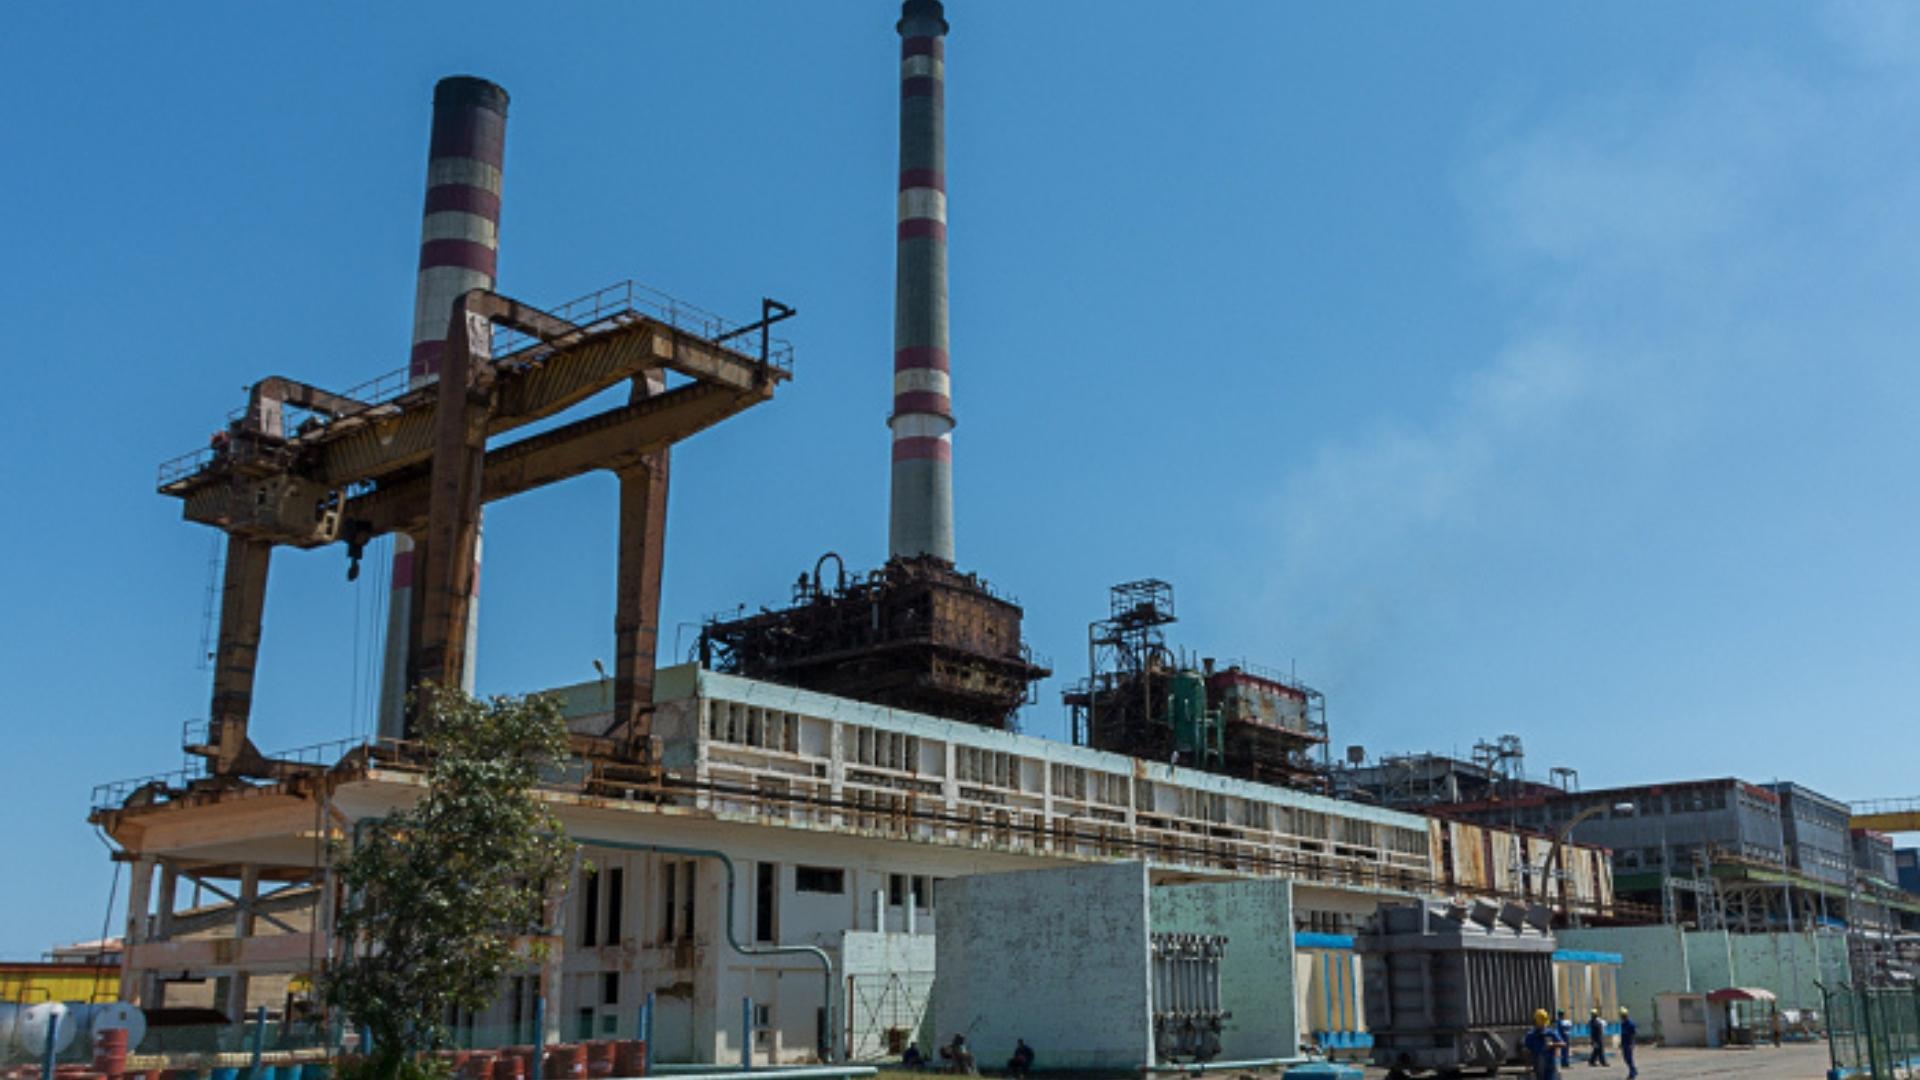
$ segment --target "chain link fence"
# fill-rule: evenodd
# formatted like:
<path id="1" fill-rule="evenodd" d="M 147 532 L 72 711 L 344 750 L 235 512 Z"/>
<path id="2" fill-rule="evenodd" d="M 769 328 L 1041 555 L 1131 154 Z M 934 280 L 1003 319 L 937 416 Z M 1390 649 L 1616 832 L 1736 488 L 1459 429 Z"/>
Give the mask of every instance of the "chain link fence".
<path id="1" fill-rule="evenodd" d="M 1822 987 L 1833 1080 L 1856 1077 L 1883 1080 L 1920 1078 L 1920 989 Z"/>

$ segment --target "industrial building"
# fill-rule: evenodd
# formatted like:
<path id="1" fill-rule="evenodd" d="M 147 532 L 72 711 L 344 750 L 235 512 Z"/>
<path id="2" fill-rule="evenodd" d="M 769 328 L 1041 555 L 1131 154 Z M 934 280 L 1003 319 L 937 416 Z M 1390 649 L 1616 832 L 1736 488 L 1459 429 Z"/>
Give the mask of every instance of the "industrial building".
<path id="1" fill-rule="evenodd" d="M 1164 629 L 1176 621 L 1173 586 L 1155 578 L 1115 585 L 1110 591 L 1108 617 L 1088 626 L 1088 676 L 1064 692 L 1075 743 L 1151 760 L 1177 762 L 1212 771 L 1314 791 L 1327 789 L 1327 731 L 1324 695 L 1291 677 L 1242 661 L 1219 664 L 1212 658 L 1192 658 L 1169 647 Z"/>
<path id="2" fill-rule="evenodd" d="M 1669 921 L 1690 921 L 1705 929 L 1759 932 L 1836 924 L 1876 934 L 1920 927 L 1920 904 L 1894 887 L 1884 871 L 1891 846 L 1864 839 L 1859 842 L 1876 867 L 1870 875 L 1858 870 L 1847 805 L 1794 783 L 1759 785 L 1731 777 L 1571 792 L 1552 789 L 1512 798 L 1458 803 L 1440 811 L 1452 818 L 1570 836 L 1611 850 L 1616 884 L 1622 899 L 1660 907 Z"/>
<path id="3" fill-rule="evenodd" d="M 304 984 L 353 945 L 333 933 L 340 898 L 332 844 L 420 795 L 424 762 L 405 688 L 471 685 L 484 504 L 600 469 L 619 478 L 614 668 L 604 680 L 558 689 L 571 733 L 571 765 L 541 790 L 585 858 L 548 933 L 559 947 L 512 979 L 489 1012 L 460 1019 L 472 1037 L 527 1042 L 541 1000 L 548 1038 L 633 1034 L 639 1002 L 652 999 L 655 1054 L 665 1062 L 891 1056 L 924 1021 L 939 961 L 944 884 L 1005 871 L 1129 864 L 1153 887 L 1232 880 L 1284 888 L 1288 972 L 1294 933 L 1348 935 L 1382 898 L 1431 897 L 1522 904 L 1557 922 L 1619 918 L 1603 850 L 1326 796 L 1324 702 L 1303 683 L 1241 663 L 1192 663 L 1167 651 L 1157 629 L 1171 620 L 1171 588 L 1151 582 L 1146 625 L 1109 624 L 1107 638 L 1133 650 L 1120 664 L 1092 663 L 1080 746 L 1019 734 L 1014 716 L 1047 666 L 1021 640 L 1021 609 L 956 564 L 951 506 L 953 413 L 947 336 L 943 125 L 946 17 L 935 0 L 906 0 L 900 21 L 901 109 L 890 560 L 867 574 L 822 558 L 784 608 L 707 624 L 698 663 L 655 670 L 665 497 L 672 446 L 770 401 L 793 372 L 790 348 L 770 333 L 793 309 L 763 300 L 757 321 L 732 322 L 628 282 L 544 309 L 495 291 L 507 94 L 483 79 L 446 79 L 436 88 L 412 350 L 405 370 L 341 394 L 282 378 L 265 379 L 211 444 L 162 466 L 159 490 L 227 538 L 209 722 L 188 730 L 191 768 L 98 787 L 91 814 L 130 869 L 120 995 L 138 1004 L 211 1003 L 231 1016 Z M 397 537 L 379 736 L 270 755 L 255 741 L 250 700 L 272 550 L 342 546 L 352 569 L 378 535 Z M 561 414 L 614 387 L 626 403 L 582 417 Z M 228 906 L 207 912 L 182 893 L 213 888 Z"/>
<path id="4" fill-rule="evenodd" d="M 1349 746 L 1345 761 L 1330 773 L 1331 790 L 1337 797 L 1401 809 L 1414 810 L 1550 793 L 1578 788 L 1576 771 L 1554 767 L 1552 786 L 1526 777 L 1524 741 L 1518 736 L 1510 734 L 1475 743 L 1469 760 L 1431 752 L 1382 755 L 1370 761 L 1364 747 Z"/>
<path id="5" fill-rule="evenodd" d="M 738 1033 L 729 1004 L 749 996 L 764 1008 L 753 1037 L 764 1060 L 809 1060 L 820 1050 L 827 1008 L 821 968 L 812 955 L 739 956 L 724 945 L 730 907 L 742 942 L 823 948 L 835 963 L 835 1044 L 875 1057 L 888 1038 L 871 1017 L 922 1016 L 933 971 L 908 937 L 937 932 L 943 880 L 1045 866 L 1144 860 L 1159 881 L 1261 878 L 1291 882 L 1296 928 L 1321 933 L 1347 933 L 1384 897 L 1414 895 L 1535 897 L 1554 909 L 1605 918 L 1612 908 L 1604 857 L 1582 847 L 1584 876 L 1524 881 L 1487 853 L 1523 849 L 1534 863 L 1546 858 L 1547 842 L 1396 812 L 719 673 L 688 665 L 660 672 L 655 726 L 663 767 L 653 782 L 635 782 L 617 762 L 581 758 L 572 776 L 542 792 L 595 868 L 574 883 L 549 972 L 560 1006 L 548 1014 L 554 1036 L 632 1032 L 636 1003 L 656 994 L 656 1040 L 664 1060 L 737 1060 Z M 160 792 L 150 786 L 104 788 L 95 818 L 126 850 L 134 868 L 122 993 L 146 1005 L 170 1001 L 180 980 L 223 979 L 237 1013 L 249 979 L 309 972 L 344 946 L 329 931 L 333 895 L 319 822 L 340 831 L 406 803 L 420 791 L 420 762 L 378 742 L 356 750 L 319 775 L 231 788 Z M 180 936 L 171 906 L 185 877 L 238 881 L 244 912 L 300 889 L 322 908 L 318 928 L 248 918 L 224 941 Z M 529 973 L 476 1027 L 528 1036 L 537 973 Z M 612 716 L 612 693 L 597 681 L 562 691 L 575 731 L 599 730 Z"/>

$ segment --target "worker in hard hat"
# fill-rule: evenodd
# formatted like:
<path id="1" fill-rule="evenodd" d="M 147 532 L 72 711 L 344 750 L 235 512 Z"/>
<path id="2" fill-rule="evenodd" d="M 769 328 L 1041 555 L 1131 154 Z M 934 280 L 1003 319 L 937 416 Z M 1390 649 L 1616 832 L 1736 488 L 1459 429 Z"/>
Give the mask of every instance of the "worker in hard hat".
<path id="1" fill-rule="evenodd" d="M 1590 1019 L 1588 1023 L 1588 1033 L 1591 1044 L 1591 1050 L 1588 1062 L 1589 1066 L 1607 1066 L 1608 1062 L 1605 1054 L 1606 1044 L 1606 1026 L 1597 1007 L 1590 1010 Z"/>
<path id="2" fill-rule="evenodd" d="M 1573 1035 L 1573 1025 L 1565 1009 L 1558 1009 L 1554 1023 L 1554 1029 L 1560 1040 L 1559 1057 L 1559 1065 L 1563 1068 L 1570 1067 L 1570 1048 Z"/>
<path id="3" fill-rule="evenodd" d="M 1636 1080 L 1638 1074 L 1634 1059 L 1634 1050 L 1637 1033 L 1637 1027 L 1631 1018 L 1627 1007 L 1623 1006 L 1619 1008 L 1620 1050 L 1622 1059 L 1629 1069 L 1628 1080 Z"/>
<path id="4" fill-rule="evenodd" d="M 1534 1012 L 1534 1028 L 1525 1035 L 1523 1044 L 1527 1052 L 1534 1080 L 1560 1080 L 1558 1057 L 1565 1048 L 1565 1043 L 1552 1023 L 1552 1016 L 1542 1007 Z"/>

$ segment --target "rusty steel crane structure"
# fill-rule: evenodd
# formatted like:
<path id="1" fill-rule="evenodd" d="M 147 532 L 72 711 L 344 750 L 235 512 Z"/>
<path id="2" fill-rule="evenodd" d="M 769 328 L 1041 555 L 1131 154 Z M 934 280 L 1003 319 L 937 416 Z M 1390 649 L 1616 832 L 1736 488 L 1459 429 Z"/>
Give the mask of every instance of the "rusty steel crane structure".
<path id="1" fill-rule="evenodd" d="M 403 370 L 341 395 L 286 378 L 268 378 L 252 386 L 246 408 L 202 450 L 161 466 L 159 492 L 183 500 L 185 518 L 225 530 L 227 545 L 210 716 L 205 741 L 188 745 L 215 777 L 281 779 L 312 767 L 266 759 L 249 738 L 252 694 L 270 557 L 276 545 L 304 549 L 344 544 L 353 576 L 367 541 L 385 534 L 410 537 L 415 549 L 406 685 L 459 686 L 466 658 L 469 603 L 475 588 L 474 550 L 482 505 L 596 470 L 611 470 L 620 480 L 613 723 L 606 732 L 613 752 L 636 761 L 647 761 L 670 446 L 770 398 L 791 372 L 791 348 L 769 336 L 769 326 L 794 314 L 793 308 L 765 299 L 759 321 L 739 327 L 627 281 L 553 310 L 541 310 L 489 290 L 475 288 L 454 300 L 437 378 L 410 386 Z M 624 382 L 631 387 L 626 403 L 490 448 L 490 441 L 562 412 Z M 417 734 L 418 703 L 406 734 Z"/>

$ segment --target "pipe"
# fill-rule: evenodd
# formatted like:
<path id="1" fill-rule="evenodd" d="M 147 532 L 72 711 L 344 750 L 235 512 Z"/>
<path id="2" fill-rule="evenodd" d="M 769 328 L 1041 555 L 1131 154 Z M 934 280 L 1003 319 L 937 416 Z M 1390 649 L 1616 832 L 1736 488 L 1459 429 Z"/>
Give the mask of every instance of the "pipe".
<path id="1" fill-rule="evenodd" d="M 254 1080 L 259 1080 L 261 1074 L 260 1067 L 263 1054 L 266 1022 L 266 1005 L 257 1006 L 255 1017 L 255 1030 L 253 1035 L 248 1076 Z"/>
<path id="2" fill-rule="evenodd" d="M 798 1080 L 817 1080 L 826 1076 L 874 1076 L 880 1069 L 869 1065 L 772 1065 L 745 1072 L 718 1070 L 718 1065 L 658 1065 L 646 1071 L 649 1076 L 698 1076 L 703 1080 L 765 1080 L 770 1076 L 792 1076 Z"/>
<path id="3" fill-rule="evenodd" d="M 542 992 L 535 995 L 533 1006 L 533 1051 L 530 1062 L 528 1080 L 541 1080 L 545 1053 L 545 1028 L 546 994 Z"/>
<path id="4" fill-rule="evenodd" d="M 752 1025 L 753 1002 L 751 997 L 742 997 L 742 1024 L 741 1072 L 749 1072 L 753 1069 L 752 1054 Z"/>
<path id="5" fill-rule="evenodd" d="M 789 945 L 747 946 L 738 939 L 735 926 L 737 874 L 731 856 L 717 849 L 685 847 L 672 845 L 637 843 L 574 835 L 573 840 L 583 846 L 598 846 L 619 850 L 717 859 L 723 865 L 726 876 L 726 916 L 723 924 L 729 946 L 737 953 L 744 956 L 788 955 L 808 954 L 817 959 L 823 969 L 824 985 L 824 1001 L 827 1039 L 826 1056 L 829 1062 L 838 1056 L 834 1001 L 835 979 L 832 959 L 824 949 L 815 946 Z"/>
<path id="6" fill-rule="evenodd" d="M 654 1061 L 653 1031 L 654 1025 L 655 994 L 652 990 L 646 996 L 642 1017 L 643 1024 L 641 1037 L 643 1041 L 644 1072 L 651 1074 L 655 1068 Z"/>
<path id="7" fill-rule="evenodd" d="M 1312 1063 L 1321 1059 L 1299 1056 L 1235 1061 L 1212 1061 L 1201 1063 L 1179 1064 L 1158 1064 L 1145 1066 L 1140 1070 L 1146 1074 L 1171 1074 L 1250 1070 Z"/>
<path id="8" fill-rule="evenodd" d="M 58 1048 L 57 1038 L 59 1029 L 66 1018 L 66 1013 L 62 1010 L 50 1014 L 44 1051 L 42 1077 L 46 1080 L 52 1080 L 56 1075 L 56 1068 Z"/>

